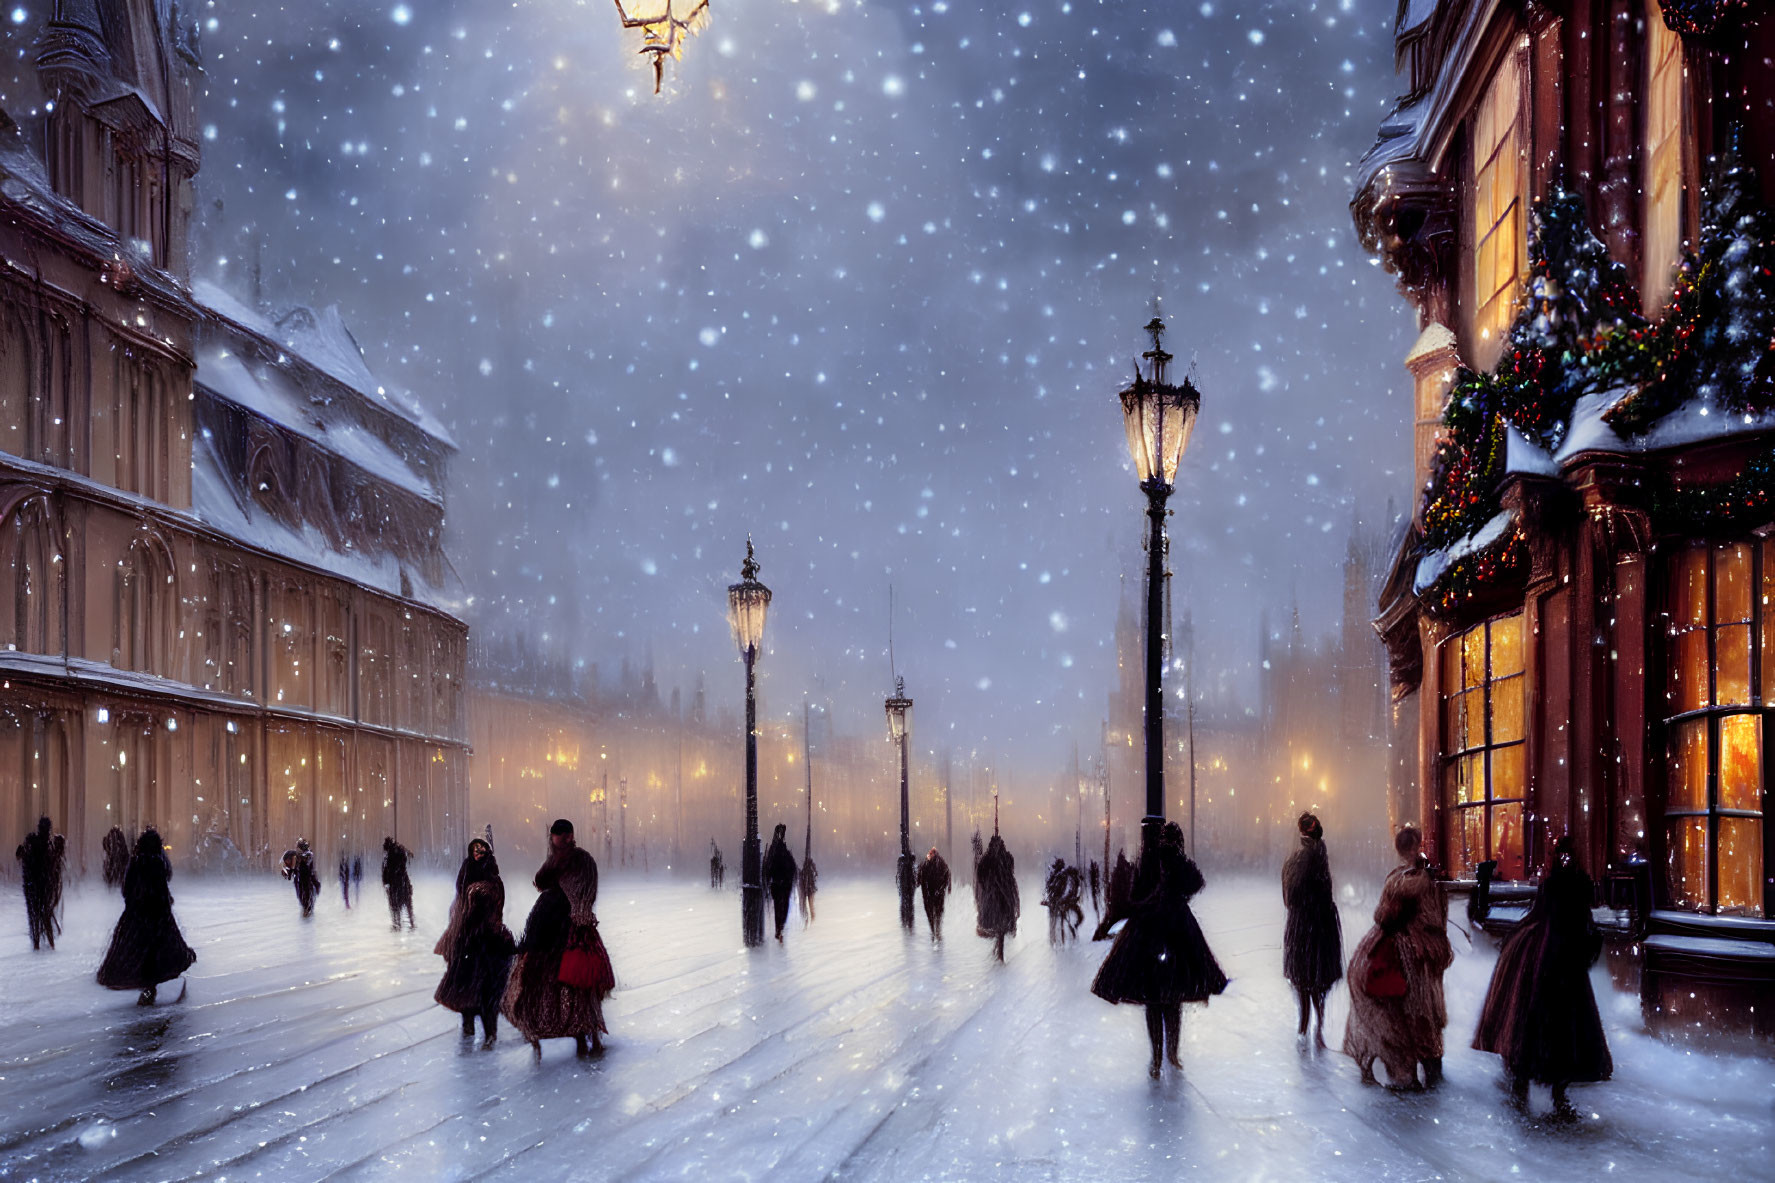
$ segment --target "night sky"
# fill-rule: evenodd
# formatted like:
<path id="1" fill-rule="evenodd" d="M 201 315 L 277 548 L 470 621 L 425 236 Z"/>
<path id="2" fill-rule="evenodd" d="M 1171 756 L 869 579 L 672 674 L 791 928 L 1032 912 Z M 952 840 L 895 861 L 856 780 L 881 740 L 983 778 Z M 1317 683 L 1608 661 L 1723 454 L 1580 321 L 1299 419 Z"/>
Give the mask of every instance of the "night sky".
<path id="1" fill-rule="evenodd" d="M 1203 679 L 1251 699 L 1260 610 L 1280 626 L 1297 594 L 1309 637 L 1335 628 L 1341 612 L 1341 563 L 1353 521 L 1382 529 L 1389 495 L 1405 506 L 1409 483 L 1408 309 L 1357 242 L 1348 215 L 1352 168 L 1394 97 L 1390 0 L 1301 3 L 809 3 L 720 0 L 659 94 L 608 0 L 409 0 L 404 4 L 309 0 L 279 7 L 213 3 L 200 9 L 208 80 L 196 271 L 245 292 L 256 255 L 271 304 L 338 302 L 379 374 L 425 401 L 460 442 L 449 491 L 451 555 L 474 599 L 466 614 L 478 630 L 529 635 L 606 671 L 652 656 L 660 683 L 740 694 L 723 604 L 751 531 L 775 599 L 760 682 L 767 711 L 798 714 L 804 689 L 832 697 L 845 727 L 877 727 L 888 673 L 888 584 L 896 598 L 895 657 L 917 704 L 920 742 L 1055 760 L 1096 733 L 1116 671 L 1112 632 L 1124 572 L 1136 588 L 1143 510 L 1116 405 L 1156 295 L 1204 400 L 1171 518 L 1177 611 L 1193 609 Z M 14 74 L 6 110 L 30 126 L 29 45 L 49 0 L 10 10 Z"/>

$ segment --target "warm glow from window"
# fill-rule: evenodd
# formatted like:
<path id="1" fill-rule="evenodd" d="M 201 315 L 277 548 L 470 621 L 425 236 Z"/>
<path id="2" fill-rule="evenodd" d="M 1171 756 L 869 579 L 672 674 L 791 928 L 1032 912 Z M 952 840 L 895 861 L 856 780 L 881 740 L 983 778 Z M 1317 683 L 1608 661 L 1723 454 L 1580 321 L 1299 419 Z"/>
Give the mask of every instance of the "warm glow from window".
<path id="1" fill-rule="evenodd" d="M 1518 614 L 1483 623 L 1448 639 L 1442 646 L 1442 707 L 1443 795 L 1451 819 L 1448 844 L 1451 874 L 1470 878 L 1483 860 L 1497 860 L 1496 878 L 1517 881 L 1525 877 L 1523 830 L 1526 787 L 1523 617 Z"/>
<path id="2" fill-rule="evenodd" d="M 1473 170 L 1470 204 L 1473 240 L 1471 270 L 1472 350 L 1475 363 L 1487 370 L 1494 363 L 1514 313 L 1517 290 L 1527 267 L 1524 205 L 1526 144 L 1522 98 L 1524 62 L 1518 53 L 1502 61 L 1472 120 Z"/>
<path id="3" fill-rule="evenodd" d="M 1748 708 L 1765 697 L 1775 616 L 1765 609 L 1775 585 L 1775 543 L 1694 544 L 1673 554 L 1666 569 L 1665 726 L 1665 851 L 1671 905 L 1696 911 L 1749 916 L 1763 916 L 1763 717 Z"/>

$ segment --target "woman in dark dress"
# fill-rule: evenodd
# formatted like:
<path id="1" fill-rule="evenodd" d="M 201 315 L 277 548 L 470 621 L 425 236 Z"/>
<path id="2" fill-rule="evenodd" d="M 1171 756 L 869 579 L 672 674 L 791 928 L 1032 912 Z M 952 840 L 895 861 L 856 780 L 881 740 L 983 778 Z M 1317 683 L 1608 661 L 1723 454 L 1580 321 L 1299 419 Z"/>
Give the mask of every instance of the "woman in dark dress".
<path id="1" fill-rule="evenodd" d="M 484 1036 L 482 1048 L 491 1048 L 496 1041 L 498 1013 L 507 984 L 508 973 L 515 946 L 514 938 L 503 922 L 503 890 L 496 880 L 481 880 L 470 884 L 460 909 L 456 910 L 440 946 L 447 948 L 445 973 L 433 996 L 439 1004 L 462 1015 L 462 1035 L 473 1038 L 475 1016 L 480 1015 Z"/>
<path id="2" fill-rule="evenodd" d="M 1333 894 L 1333 887 L 1321 823 L 1312 813 L 1303 813 L 1298 821 L 1302 846 L 1286 860 L 1282 873 L 1282 889 L 1287 915 L 1284 937 L 1284 973 L 1295 989 L 1299 1004 L 1299 1035 L 1304 1038 L 1308 1031 L 1310 1011 L 1317 1015 L 1316 1042 L 1322 1048 L 1325 1002 L 1329 989 L 1342 977 L 1341 925 Z"/>
<path id="3" fill-rule="evenodd" d="M 392 928 L 398 931 L 401 926 L 401 913 L 405 911 L 409 930 L 416 927 L 413 912 L 413 889 L 408 870 L 411 851 L 391 837 L 385 837 L 383 844 L 384 856 L 382 880 L 393 920 Z"/>
<path id="4" fill-rule="evenodd" d="M 762 870 L 772 903 L 775 926 L 775 939 L 780 943 L 783 939 L 784 928 L 789 912 L 798 874 L 797 865 L 786 843 L 786 825 L 778 824 L 774 828 L 773 838 L 764 856 Z"/>
<path id="5" fill-rule="evenodd" d="M 976 866 L 977 936 L 994 941 L 994 955 L 999 962 L 1003 963 L 1005 938 L 1016 933 L 1020 912 L 1020 897 L 1015 875 L 1014 859 L 1000 835 L 994 832 Z"/>
<path id="6" fill-rule="evenodd" d="M 493 884 L 499 898 L 499 913 L 503 914 L 505 891 L 490 837 L 475 837 L 470 843 L 457 875 L 448 928 L 433 951 L 448 958 L 446 943 L 450 938 L 450 930 L 455 928 L 465 903 L 468 891 L 475 883 L 486 882 Z"/>
<path id="7" fill-rule="evenodd" d="M 1592 917 L 1593 883 L 1577 862 L 1569 835 L 1555 843 L 1552 864 L 1541 884 L 1529 913 L 1505 942 L 1494 971 L 1473 1044 L 1476 1049 L 1501 1055 L 1518 1099 L 1526 1100 L 1530 1080 L 1551 1085 L 1556 1109 L 1570 1111 L 1566 1090 L 1569 1084 L 1609 1080 L 1613 1066 L 1588 973 L 1601 950 L 1601 937 Z"/>
<path id="8" fill-rule="evenodd" d="M 1152 1055 L 1149 1072 L 1155 1080 L 1160 1073 L 1162 1055 L 1174 1068 L 1182 1068 L 1178 1055 L 1182 1003 L 1207 1001 L 1224 990 L 1228 981 L 1209 948 L 1187 901 L 1205 885 L 1199 869 L 1184 853 L 1182 832 L 1176 823 L 1167 823 L 1153 857 L 1143 858 L 1135 880 L 1127 922 L 1102 964 L 1091 987 L 1093 993 L 1109 1002 L 1144 1004 Z"/>
<path id="9" fill-rule="evenodd" d="M 124 910 L 115 929 L 107 954 L 97 973 L 98 984 L 114 990 L 140 990 L 138 1005 L 153 1004 L 159 984 L 182 976 L 198 956 L 185 942 L 172 913 L 173 898 L 169 885 L 171 870 L 159 833 L 150 827 L 140 834 L 123 882 Z"/>
<path id="10" fill-rule="evenodd" d="M 299 838 L 296 847 L 285 852 L 282 858 L 281 872 L 285 878 L 293 882 L 295 892 L 304 917 L 311 917 L 320 887 L 320 882 L 315 864 L 315 857 L 309 842 L 304 838 Z"/>
<path id="11" fill-rule="evenodd" d="M 609 992 L 609 983 L 586 987 L 563 980 L 563 959 L 571 949 L 577 954 L 603 955 L 607 967 L 609 961 L 597 932 L 595 909 L 599 871 L 591 854 L 576 845 L 571 822 L 560 818 L 551 827 L 549 856 L 533 880 L 540 895 L 530 914 L 513 961 L 502 1003 L 503 1014 L 529 1041 L 540 1059 L 542 1038 L 572 1037 L 580 1054 L 601 1049 L 601 1034 L 606 1031 L 602 1016 L 602 1002 Z"/>

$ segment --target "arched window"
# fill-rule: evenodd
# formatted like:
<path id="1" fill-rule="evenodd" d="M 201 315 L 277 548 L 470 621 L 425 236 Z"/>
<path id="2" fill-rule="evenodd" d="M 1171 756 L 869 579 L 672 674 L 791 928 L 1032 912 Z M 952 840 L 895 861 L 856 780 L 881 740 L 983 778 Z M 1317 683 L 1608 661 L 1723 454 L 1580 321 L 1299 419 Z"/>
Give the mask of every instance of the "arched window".
<path id="1" fill-rule="evenodd" d="M 62 565 L 46 499 L 36 495 L 20 502 L 0 525 L 0 647 L 35 653 L 53 653 L 61 651 L 61 617 Z"/>
<path id="2" fill-rule="evenodd" d="M 0 322 L 0 450 L 20 456 L 34 458 L 33 439 L 38 385 L 33 335 L 16 308 L 8 308 Z"/>
<path id="3" fill-rule="evenodd" d="M 118 595 L 113 663 L 120 668 L 158 674 L 170 674 L 173 661 L 174 611 L 177 599 L 173 562 L 164 541 L 145 533 L 134 540 L 118 574 Z"/>

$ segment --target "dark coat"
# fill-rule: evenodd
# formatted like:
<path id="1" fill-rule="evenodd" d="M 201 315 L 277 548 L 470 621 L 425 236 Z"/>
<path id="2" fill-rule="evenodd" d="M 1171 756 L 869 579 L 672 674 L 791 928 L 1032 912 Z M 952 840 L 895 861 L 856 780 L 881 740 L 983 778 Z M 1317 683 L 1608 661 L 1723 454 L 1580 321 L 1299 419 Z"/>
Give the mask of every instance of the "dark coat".
<path id="1" fill-rule="evenodd" d="M 98 984 L 114 990 L 143 990 L 181 976 L 198 958 L 184 940 L 172 913 L 173 898 L 169 885 L 171 869 L 157 834 L 150 830 L 142 835 L 126 872 L 123 886 L 124 908 L 97 976 Z"/>
<path id="2" fill-rule="evenodd" d="M 786 899 L 793 890 L 797 876 L 797 863 L 783 838 L 774 838 L 765 854 L 762 868 L 764 877 L 772 896 Z"/>
<path id="3" fill-rule="evenodd" d="M 1187 903 L 1205 885 L 1200 870 L 1175 846 L 1161 844 L 1153 860 L 1156 869 L 1145 882 L 1137 875 L 1127 923 L 1116 939 L 1093 981 L 1092 992 L 1107 1001 L 1165 1005 L 1187 1002 L 1204 1002 L 1225 989 L 1227 981 Z"/>
<path id="4" fill-rule="evenodd" d="M 408 869 L 411 852 L 398 841 L 385 845 L 381 877 L 391 908 L 411 907 L 413 891 Z"/>
<path id="5" fill-rule="evenodd" d="M 1341 924 L 1334 897 L 1327 853 L 1323 840 L 1303 834 L 1300 848 L 1286 860 L 1282 872 L 1282 892 L 1287 914 L 1284 936 L 1284 974 L 1296 989 L 1321 995 L 1342 977 Z"/>
<path id="6" fill-rule="evenodd" d="M 915 876 L 915 881 L 922 894 L 923 902 L 927 910 L 935 909 L 940 915 L 944 904 L 944 897 L 951 889 L 952 877 L 946 862 L 940 854 L 930 855 L 919 864 Z"/>
<path id="7" fill-rule="evenodd" d="M 999 835 L 994 833 L 976 868 L 977 934 L 988 939 L 1015 934 L 1020 913 L 1020 897 L 1015 875 L 1014 859 Z"/>
<path id="8" fill-rule="evenodd" d="M 1511 1075 L 1555 1085 L 1608 1080 L 1612 1074 L 1612 1062 L 1588 973 L 1600 954 L 1601 938 L 1590 911 L 1594 892 L 1589 876 L 1575 863 L 1568 862 L 1549 871 L 1527 916 L 1506 940 L 1496 964 L 1472 1047 L 1501 1055 Z"/>
<path id="9" fill-rule="evenodd" d="M 501 1008 L 506 1018 L 530 1040 L 585 1035 L 604 1030 L 601 1005 L 605 993 L 565 985 L 558 980 L 563 956 L 569 947 L 588 949 L 600 944 L 594 907 L 598 888 L 598 867 L 589 852 L 575 846 L 551 855 L 536 874 L 535 884 L 540 894 L 529 915 L 511 967 Z"/>
<path id="10" fill-rule="evenodd" d="M 120 827 L 112 826 L 102 839 L 103 858 L 102 873 L 105 886 L 120 889 L 127 871 L 130 858 L 129 843 Z"/>
<path id="11" fill-rule="evenodd" d="M 503 887 L 493 886 L 498 880 L 474 883 L 458 917 L 439 944 L 447 947 L 445 972 L 434 994 L 435 1000 L 448 1009 L 467 1014 L 497 1012 L 506 987 L 510 964 L 516 948 L 514 938 L 502 921 Z"/>

